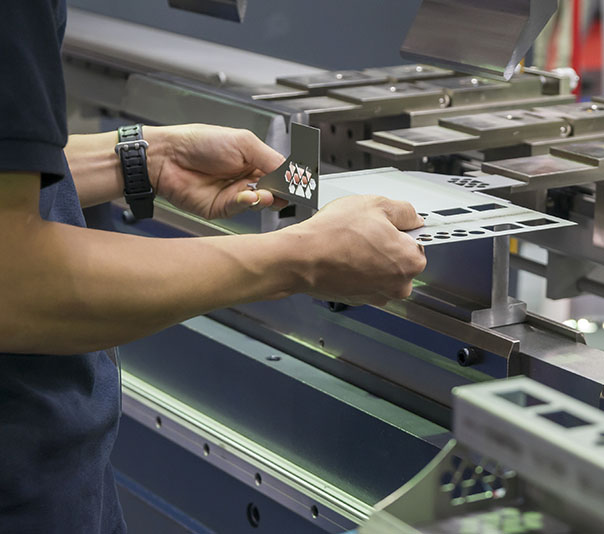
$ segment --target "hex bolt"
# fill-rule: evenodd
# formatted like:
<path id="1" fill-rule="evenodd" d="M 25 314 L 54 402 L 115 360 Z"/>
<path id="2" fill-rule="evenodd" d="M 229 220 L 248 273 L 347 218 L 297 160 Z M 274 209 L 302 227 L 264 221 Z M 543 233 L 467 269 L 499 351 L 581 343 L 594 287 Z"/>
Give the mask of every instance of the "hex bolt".
<path id="1" fill-rule="evenodd" d="M 460 365 L 464 367 L 468 367 L 474 365 L 478 363 L 480 359 L 479 353 L 477 349 L 473 347 L 464 347 L 458 351 L 457 356 L 457 360 Z"/>

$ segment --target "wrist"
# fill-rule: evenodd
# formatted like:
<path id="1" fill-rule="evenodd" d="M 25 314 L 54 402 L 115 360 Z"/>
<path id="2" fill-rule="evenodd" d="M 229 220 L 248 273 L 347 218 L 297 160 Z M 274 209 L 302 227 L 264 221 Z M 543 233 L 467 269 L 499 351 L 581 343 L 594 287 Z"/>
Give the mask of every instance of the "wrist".
<path id="1" fill-rule="evenodd" d="M 169 156 L 172 144 L 170 138 L 169 128 L 149 126 L 144 125 L 143 128 L 143 136 L 149 145 L 147 149 L 147 163 L 149 179 L 154 190 L 158 193 L 158 189 L 161 173 L 164 163 Z"/>
<path id="2" fill-rule="evenodd" d="M 314 275 L 317 263 L 317 252 L 312 233 L 307 231 L 303 224 L 296 224 L 266 235 L 272 235 L 277 242 L 274 248 L 269 249 L 278 251 L 279 259 L 277 267 L 284 276 L 287 285 L 286 291 L 289 295 L 299 293 L 311 293 L 314 287 Z"/>

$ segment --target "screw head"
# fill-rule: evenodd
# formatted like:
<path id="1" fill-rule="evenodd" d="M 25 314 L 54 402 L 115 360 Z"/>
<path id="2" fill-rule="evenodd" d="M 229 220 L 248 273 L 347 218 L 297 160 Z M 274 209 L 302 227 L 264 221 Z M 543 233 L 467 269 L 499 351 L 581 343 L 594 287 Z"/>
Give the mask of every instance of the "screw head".
<path id="1" fill-rule="evenodd" d="M 457 360 L 459 364 L 464 367 L 468 367 L 476 364 L 480 361 L 480 356 L 478 350 L 473 347 L 464 347 L 458 351 L 457 356 Z"/>

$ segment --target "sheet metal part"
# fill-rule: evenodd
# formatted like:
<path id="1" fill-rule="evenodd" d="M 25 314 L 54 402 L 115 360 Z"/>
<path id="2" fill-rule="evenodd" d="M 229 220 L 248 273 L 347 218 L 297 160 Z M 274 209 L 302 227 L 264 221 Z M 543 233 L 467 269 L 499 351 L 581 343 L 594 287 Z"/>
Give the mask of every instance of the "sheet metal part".
<path id="1" fill-rule="evenodd" d="M 604 412 L 525 377 L 511 379 L 454 390 L 454 432 L 457 439 L 479 453 L 493 457 L 516 472 L 530 484 L 552 493 L 568 505 L 561 512 L 574 521 L 585 522 L 591 532 L 604 521 L 604 511 L 601 505 L 604 494 L 604 456 L 601 451 L 604 428 Z M 556 505 L 551 501 L 543 505 L 552 508 Z M 563 469 L 550 468 L 553 464 L 564 466 Z M 497 436 L 506 435 L 505 441 Z"/>
<path id="2" fill-rule="evenodd" d="M 276 170 L 262 177 L 257 184 L 258 188 L 268 190 L 288 201 L 313 209 L 317 209 L 319 196 L 320 150 L 320 129 L 294 123 L 291 126 L 291 153 L 284 163 Z"/>
<path id="3" fill-rule="evenodd" d="M 601 505 L 604 494 L 604 458 L 601 453 L 604 418 L 602 412 L 527 378 L 523 377 L 461 387 L 454 389 L 454 440 L 416 477 L 396 492 L 377 504 L 371 517 L 360 529 L 360 534 L 384 534 L 390 532 L 460 534 L 472 526 L 480 526 L 479 513 L 492 512 L 489 532 L 500 534 L 507 532 L 541 532 L 549 534 L 594 534 L 599 532 L 604 516 Z M 478 528 L 471 532 L 487 532 Z M 530 522 L 522 529 L 524 520 Z"/>
<path id="4" fill-rule="evenodd" d="M 478 193 L 471 193 L 449 184 L 426 183 L 418 176 L 391 168 L 386 168 L 331 175 L 322 178 L 322 188 L 319 198 L 319 209 L 330 201 L 352 194 L 378 194 L 397 200 L 405 200 L 411 202 L 419 213 L 426 217 L 426 226 L 408 233 L 425 246 L 487 238 L 571 226 L 573 223 L 511 204 L 498 198 Z"/>
<path id="5" fill-rule="evenodd" d="M 498 175 L 494 175 L 478 173 L 474 176 L 467 175 L 461 176 L 456 176 L 425 172 L 412 172 L 406 171 L 417 176 L 426 182 L 433 182 L 437 184 L 449 184 L 471 192 L 480 191 L 509 190 L 515 187 L 525 185 L 522 181 Z"/>
<path id="6" fill-rule="evenodd" d="M 558 0 L 519 0 L 512 2 L 505 0 L 484 0 L 478 3 L 465 0 L 423 0 L 413 24 L 401 48 L 401 56 L 407 60 L 477 74 L 510 80 L 515 70 L 558 7 Z"/>

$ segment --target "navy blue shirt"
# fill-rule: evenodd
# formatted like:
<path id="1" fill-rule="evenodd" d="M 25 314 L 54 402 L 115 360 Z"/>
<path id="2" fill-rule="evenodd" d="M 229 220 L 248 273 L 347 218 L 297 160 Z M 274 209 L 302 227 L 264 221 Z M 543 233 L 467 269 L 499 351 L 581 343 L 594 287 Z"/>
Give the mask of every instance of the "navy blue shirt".
<path id="1" fill-rule="evenodd" d="M 118 371 L 105 352 L 69 356 L 0 354 L 0 534 L 120 534 L 126 532 L 109 457 L 116 436 L 119 413 L 119 388 Z M 0 171 L 29 171 L 41 173 L 40 214 L 45 219 L 84 227 L 84 221 L 74 185 L 63 151 L 67 137 L 64 87 L 60 57 L 60 48 L 64 32 L 66 12 L 65 0 L 1 0 L 0 6 Z"/>

